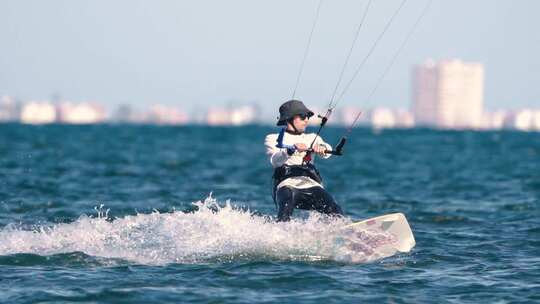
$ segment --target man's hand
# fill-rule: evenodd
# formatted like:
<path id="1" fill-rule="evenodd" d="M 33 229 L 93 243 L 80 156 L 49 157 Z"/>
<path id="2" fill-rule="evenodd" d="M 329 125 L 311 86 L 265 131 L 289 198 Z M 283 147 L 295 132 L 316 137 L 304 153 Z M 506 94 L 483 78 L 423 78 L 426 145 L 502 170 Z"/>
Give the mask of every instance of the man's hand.
<path id="1" fill-rule="evenodd" d="M 321 145 L 317 145 L 313 147 L 313 151 L 319 155 L 322 156 L 324 156 L 326 151 L 326 146 Z"/>

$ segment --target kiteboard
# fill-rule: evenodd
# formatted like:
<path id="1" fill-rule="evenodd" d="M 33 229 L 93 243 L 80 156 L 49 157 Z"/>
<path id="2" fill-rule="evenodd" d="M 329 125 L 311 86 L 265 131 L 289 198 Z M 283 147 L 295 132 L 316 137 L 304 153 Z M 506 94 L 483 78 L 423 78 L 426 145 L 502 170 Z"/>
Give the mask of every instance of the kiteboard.
<path id="1" fill-rule="evenodd" d="M 413 234 L 405 216 L 401 213 L 393 213 L 353 223 L 342 228 L 335 240 L 335 249 L 334 254 L 344 261 L 357 262 L 370 261 L 391 256 L 399 252 L 409 252 L 416 244 Z"/>

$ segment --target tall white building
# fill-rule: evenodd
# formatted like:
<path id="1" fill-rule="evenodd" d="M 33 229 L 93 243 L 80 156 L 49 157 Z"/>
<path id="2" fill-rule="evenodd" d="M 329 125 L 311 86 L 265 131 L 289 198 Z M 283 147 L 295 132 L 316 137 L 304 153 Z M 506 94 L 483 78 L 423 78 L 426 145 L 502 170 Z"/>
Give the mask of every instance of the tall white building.
<path id="1" fill-rule="evenodd" d="M 448 60 L 436 63 L 432 61 L 416 66 L 413 71 L 413 112 L 416 124 L 420 126 L 432 126 L 442 128 L 478 128 L 482 126 L 483 117 L 484 71 L 483 65 L 478 63 L 466 63 L 459 60 Z"/>

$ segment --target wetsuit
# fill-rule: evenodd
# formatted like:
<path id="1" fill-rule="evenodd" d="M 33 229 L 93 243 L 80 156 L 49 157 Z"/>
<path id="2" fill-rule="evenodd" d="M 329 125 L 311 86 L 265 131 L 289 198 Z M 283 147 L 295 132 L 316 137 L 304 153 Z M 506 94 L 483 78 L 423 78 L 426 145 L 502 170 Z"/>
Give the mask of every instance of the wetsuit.
<path id="1" fill-rule="evenodd" d="M 295 133 L 282 130 L 281 134 L 268 134 L 265 140 L 266 151 L 274 170 L 273 198 L 277 205 L 278 209 L 278 221 L 289 221 L 295 208 L 307 210 L 314 210 L 326 214 L 343 214 L 342 210 L 329 193 L 324 189 L 321 178 L 318 171 L 313 164 L 313 160 L 307 165 L 303 164 L 303 158 L 306 152 L 299 152 L 294 150 L 293 146 L 297 143 L 303 143 L 309 147 L 317 134 Z M 322 145 L 328 150 L 333 149 L 330 145 L 326 143 L 318 136 L 315 141 L 314 145 Z M 328 154 L 322 157 L 326 159 L 332 155 Z"/>

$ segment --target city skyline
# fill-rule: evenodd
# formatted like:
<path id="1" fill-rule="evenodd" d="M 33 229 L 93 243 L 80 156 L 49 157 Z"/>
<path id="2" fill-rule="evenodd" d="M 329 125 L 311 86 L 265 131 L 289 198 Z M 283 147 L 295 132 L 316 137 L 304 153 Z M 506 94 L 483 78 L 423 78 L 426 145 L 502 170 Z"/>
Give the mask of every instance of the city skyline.
<path id="1" fill-rule="evenodd" d="M 357 112 L 365 112 L 358 122 L 378 128 L 387 128 L 432 127 L 442 129 L 491 129 L 512 128 L 527 130 L 540 129 L 540 111 L 535 108 L 518 108 L 490 110 L 484 101 L 485 72 L 483 63 L 477 62 L 467 62 L 454 58 L 438 61 L 428 58 L 424 62 L 413 65 L 410 79 L 412 99 L 408 107 L 393 108 L 376 105 L 370 108 L 358 106 L 346 106 L 333 111 L 338 113 L 338 120 L 330 123 L 348 125 L 355 120 Z M 179 104 L 168 105 L 158 102 L 147 104 L 143 107 L 126 104 L 120 104 L 109 108 L 100 101 L 76 101 L 64 99 L 56 93 L 50 99 L 22 100 L 6 95 L 0 97 L 0 121 L 19 121 L 23 123 L 86 123 L 119 122 L 180 125 L 192 123 L 214 125 L 240 125 L 252 123 L 274 123 L 274 115 L 264 115 L 260 104 L 253 101 L 249 102 L 230 101 L 223 105 L 208 105 L 189 110 Z M 310 105 L 313 111 L 321 115 L 326 112 L 326 108 Z"/>
<path id="2" fill-rule="evenodd" d="M 477 63 L 464 63 L 457 61 L 443 61 L 438 63 L 428 62 L 417 67 L 417 77 L 412 82 L 417 94 L 416 101 L 409 110 L 378 107 L 368 109 L 348 106 L 334 110 L 332 117 L 329 121 L 329 125 L 349 127 L 362 126 L 377 129 L 390 129 L 394 128 L 407 129 L 421 127 L 452 130 L 498 130 L 505 129 L 527 131 L 540 131 L 540 109 L 525 108 L 511 111 L 506 110 L 486 111 L 482 109 L 482 98 L 477 93 L 482 91 L 483 86 L 482 77 L 483 67 Z M 134 108 L 128 105 L 121 105 L 112 111 L 106 111 L 101 104 L 94 102 L 77 102 L 62 100 L 53 102 L 45 100 L 20 102 L 8 96 L 1 96 L 0 101 L 0 123 L 45 124 L 57 123 L 64 124 L 99 124 L 106 123 L 164 125 L 198 125 L 221 126 L 239 126 L 252 124 L 263 125 L 275 125 L 275 120 L 269 120 L 260 116 L 260 107 L 254 104 L 232 105 L 225 107 L 211 106 L 202 112 L 188 114 L 180 107 L 155 104 L 144 110 Z M 319 126 L 321 119 L 316 115 L 308 121 L 311 126 Z M 474 101 L 478 106 L 470 112 L 466 105 Z M 476 84 L 461 90 L 464 83 Z M 311 107 L 315 113 L 322 113 L 321 109 Z"/>
<path id="3" fill-rule="evenodd" d="M 3 1 L 0 6 L 5 15 L 0 22 L 0 34 L 5 42 L 0 60 L 0 95 L 9 95 L 25 100 L 52 98 L 55 94 L 69 100 L 98 100 L 110 109 L 126 103 L 140 108 L 156 103 L 182 106 L 189 112 L 210 106 L 225 106 L 230 102 L 260 104 L 263 115 L 272 117 L 280 103 L 290 98 L 316 7 L 317 1 L 254 3 L 247 1 L 233 1 L 225 3 L 206 1 L 201 3 L 158 1 L 151 4 L 140 2 L 118 2 L 111 5 L 101 1 L 87 2 L 37 1 L 33 2 Z M 540 4 L 533 1 L 523 1 L 517 5 L 508 1 L 442 2 L 435 1 L 370 102 L 365 98 L 426 2 L 407 3 L 340 104 L 344 106 L 406 108 L 411 104 L 410 67 L 427 59 L 461 58 L 465 61 L 483 62 L 486 70 L 485 107 L 492 110 L 534 107 L 540 103 L 540 91 L 530 84 L 539 78 L 540 59 L 534 55 L 540 52 L 540 44 L 524 35 L 528 29 L 538 27 L 539 21 L 532 19 L 532 13 Z M 298 97 L 307 103 L 321 108 L 326 106 L 365 3 L 353 1 L 338 3 L 324 1 L 321 8 L 321 18 L 315 30 L 312 45 L 298 91 Z M 399 1 L 376 2 L 367 18 L 346 74 L 346 80 L 366 53 L 392 13 L 399 5 Z M 25 9 L 32 4 L 33 10 Z"/>

